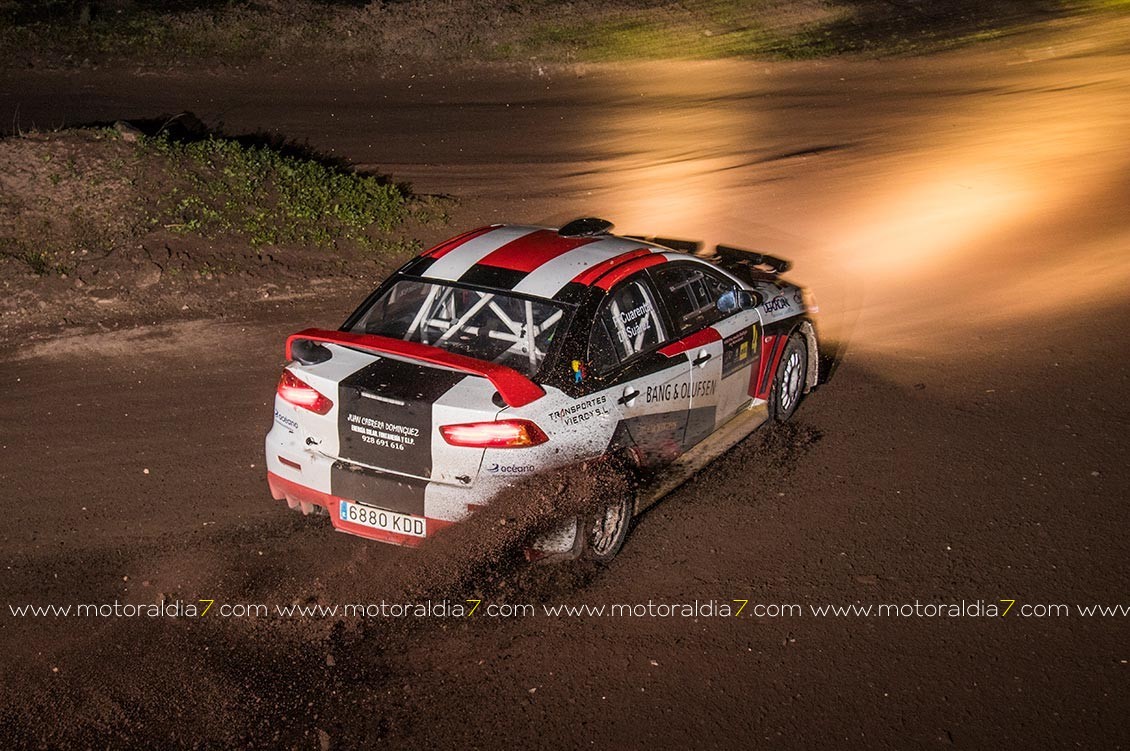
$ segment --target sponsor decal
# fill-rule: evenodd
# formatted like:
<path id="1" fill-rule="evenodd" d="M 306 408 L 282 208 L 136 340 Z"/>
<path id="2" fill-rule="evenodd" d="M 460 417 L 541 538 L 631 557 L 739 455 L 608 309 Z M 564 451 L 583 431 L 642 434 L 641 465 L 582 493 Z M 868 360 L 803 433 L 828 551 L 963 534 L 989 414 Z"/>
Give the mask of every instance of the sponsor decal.
<path id="1" fill-rule="evenodd" d="M 381 358 L 341 380 L 338 391 L 338 422 L 339 456 L 345 460 L 419 477 L 429 477 L 432 472 L 432 453 L 433 403 L 467 376 L 463 372 L 448 371 L 412 362 Z M 377 394 L 381 399 L 366 398 L 365 394 Z M 338 497 L 356 497 L 333 491 Z"/>
<path id="2" fill-rule="evenodd" d="M 276 409 L 274 412 L 274 418 L 275 422 L 285 427 L 292 432 L 298 429 L 299 426 L 297 421 L 282 414 Z"/>
<path id="3" fill-rule="evenodd" d="M 486 468 L 486 471 L 491 474 L 508 475 L 523 475 L 533 473 L 536 468 L 532 465 L 500 465 L 498 462 L 489 464 Z"/>
<path id="4" fill-rule="evenodd" d="M 642 318 L 646 318 L 651 311 L 651 307 L 650 303 L 645 301 L 635 308 L 625 312 L 620 312 L 619 316 L 621 321 L 626 325 L 634 322 Z"/>
<path id="5" fill-rule="evenodd" d="M 573 374 L 574 383 L 582 383 L 585 375 L 585 369 L 583 363 L 578 360 L 572 360 L 571 367 Z"/>
<path id="6" fill-rule="evenodd" d="M 783 310 L 787 310 L 792 307 L 792 303 L 782 294 L 780 294 L 765 302 L 762 307 L 766 313 L 771 313 Z"/>
<path id="7" fill-rule="evenodd" d="M 391 423 L 360 415 L 349 413 L 347 419 L 351 431 L 358 434 L 363 442 L 378 447 L 402 451 L 414 445 L 420 433 L 419 428 Z"/>
<path id="8" fill-rule="evenodd" d="M 792 299 L 794 304 L 801 307 L 803 300 L 803 296 L 801 290 L 797 289 L 793 294 Z"/>
<path id="9" fill-rule="evenodd" d="M 633 324 L 626 324 L 623 328 L 619 330 L 618 334 L 621 341 L 631 346 L 632 341 L 649 328 L 651 318 L 645 318 Z"/>
<path id="10" fill-rule="evenodd" d="M 672 401 L 706 397 L 714 394 L 718 382 L 714 379 L 690 382 L 670 382 L 652 386 L 646 386 L 645 391 L 645 399 L 646 403 Z"/>
<path id="11" fill-rule="evenodd" d="M 629 433 L 645 467 L 657 467 L 673 460 L 684 451 L 683 443 L 687 419 L 687 411 L 684 405 L 675 404 L 673 411 L 654 413 L 624 420 L 620 425 Z"/>
<path id="12" fill-rule="evenodd" d="M 723 356 L 722 377 L 724 378 L 750 365 L 757 352 L 757 342 L 759 341 L 758 328 L 756 324 L 729 335 L 723 341 Z"/>
<path id="13" fill-rule="evenodd" d="M 616 326 L 618 338 L 628 347 L 630 352 L 634 348 L 632 344 L 633 340 L 638 339 L 642 333 L 648 330 L 651 324 L 652 316 L 652 308 L 650 303 L 645 301 L 635 308 L 628 311 L 619 313 L 619 318 L 622 326 Z"/>
<path id="14" fill-rule="evenodd" d="M 600 394 L 553 411 L 548 414 L 548 418 L 552 421 L 564 425 L 575 425 L 586 422 L 594 418 L 607 415 L 609 411 L 607 405 L 609 397 L 605 394 Z"/>

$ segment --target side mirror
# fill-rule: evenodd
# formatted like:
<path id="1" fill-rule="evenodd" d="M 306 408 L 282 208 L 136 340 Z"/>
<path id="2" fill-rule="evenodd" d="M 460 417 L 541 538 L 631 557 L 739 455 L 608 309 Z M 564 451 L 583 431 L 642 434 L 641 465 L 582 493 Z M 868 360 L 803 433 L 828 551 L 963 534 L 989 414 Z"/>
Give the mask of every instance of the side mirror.
<path id="1" fill-rule="evenodd" d="M 751 293 L 741 288 L 725 292 L 718 300 L 716 304 L 717 309 L 722 313 L 727 315 L 741 310 L 747 310 L 756 307 L 756 301 Z"/>

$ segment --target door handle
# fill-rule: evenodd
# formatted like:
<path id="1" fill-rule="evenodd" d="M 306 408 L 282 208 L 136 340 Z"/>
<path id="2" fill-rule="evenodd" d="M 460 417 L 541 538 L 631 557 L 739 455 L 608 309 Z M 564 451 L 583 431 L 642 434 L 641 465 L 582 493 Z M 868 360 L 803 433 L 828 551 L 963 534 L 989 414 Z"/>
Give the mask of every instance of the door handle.
<path id="1" fill-rule="evenodd" d="M 618 403 L 622 405 L 626 405 L 637 397 L 640 392 L 632 387 L 625 388 L 625 390 L 621 398 L 618 399 Z"/>
<path id="2" fill-rule="evenodd" d="M 699 366 L 707 362 L 712 358 L 712 354 L 707 352 L 702 352 L 694 359 L 692 364 L 695 366 Z"/>

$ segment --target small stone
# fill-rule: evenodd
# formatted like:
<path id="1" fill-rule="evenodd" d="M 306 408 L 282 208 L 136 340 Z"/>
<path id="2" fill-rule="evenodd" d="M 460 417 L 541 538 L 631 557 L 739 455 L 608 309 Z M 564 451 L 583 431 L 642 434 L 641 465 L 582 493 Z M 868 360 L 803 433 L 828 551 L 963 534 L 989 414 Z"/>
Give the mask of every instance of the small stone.
<path id="1" fill-rule="evenodd" d="M 857 582 L 861 584 L 870 585 L 874 585 L 878 584 L 878 577 L 875 575 L 861 575 L 855 577 Z"/>
<path id="2" fill-rule="evenodd" d="M 128 143 L 135 143 L 143 134 L 139 129 L 127 122 L 119 120 L 114 123 L 114 128 L 119 134 L 122 140 Z"/>
<path id="3" fill-rule="evenodd" d="M 659 665 L 658 661 L 652 659 L 648 661 L 651 666 L 658 667 Z"/>
<path id="4" fill-rule="evenodd" d="M 143 470 L 143 474 L 147 475 L 151 473 L 150 472 L 149 468 L 144 468 Z"/>
<path id="5" fill-rule="evenodd" d="M 150 287 L 156 284 L 161 280 L 162 272 L 161 268 L 155 264 L 148 264 L 139 271 L 135 279 L 135 286 L 142 289 Z"/>
<path id="6" fill-rule="evenodd" d="M 336 661 L 332 654 L 327 654 L 325 659 L 325 663 L 328 667 L 332 667 L 336 665 Z"/>

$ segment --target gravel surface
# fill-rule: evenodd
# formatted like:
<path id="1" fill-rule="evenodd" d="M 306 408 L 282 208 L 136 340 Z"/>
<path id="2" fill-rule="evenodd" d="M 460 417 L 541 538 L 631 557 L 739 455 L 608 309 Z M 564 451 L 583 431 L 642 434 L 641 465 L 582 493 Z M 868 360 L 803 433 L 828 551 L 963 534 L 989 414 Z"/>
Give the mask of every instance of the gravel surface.
<path id="1" fill-rule="evenodd" d="M 319 71 L 267 79 L 38 73 L 0 78 L 0 111 L 45 122 L 82 122 L 189 109 L 235 133 L 270 127 L 462 200 L 455 225 L 495 220 L 550 221 L 598 212 L 629 230 L 695 236 L 780 250 L 816 293 L 832 367 L 787 428 L 757 432 L 639 520 L 620 555 L 609 567 L 517 565 L 505 550 L 485 565 L 467 548 L 439 543 L 415 552 L 332 534 L 325 518 L 304 518 L 268 497 L 261 454 L 285 334 L 305 325 L 336 325 L 358 300 L 352 291 L 245 304 L 228 315 L 10 345 L 1 367 L 0 470 L 3 492 L 0 734 L 11 746 L 498 747 L 690 747 L 1127 746 L 1127 617 L 1082 615 L 1077 606 L 1125 603 L 1129 328 L 1126 151 L 1130 58 L 1124 45 L 1096 35 L 1021 39 L 971 52 L 912 60 L 771 66 L 722 63 L 554 72 L 547 78 L 342 80 L 313 87 Z M 534 605 L 520 617 L 297 617 L 13 617 L 10 605 L 57 603 L 332 605 L 427 594 L 454 605 Z M 547 615 L 543 605 L 692 605 L 692 612 L 646 616 Z M 900 616 L 820 616 L 812 608 L 886 603 L 920 609 Z M 1027 618 L 1021 607 L 1066 605 L 1066 614 Z M 799 607 L 777 617 L 757 604 Z M 718 614 L 748 599 L 740 617 Z M 535 497 L 552 502 L 557 482 Z"/>

